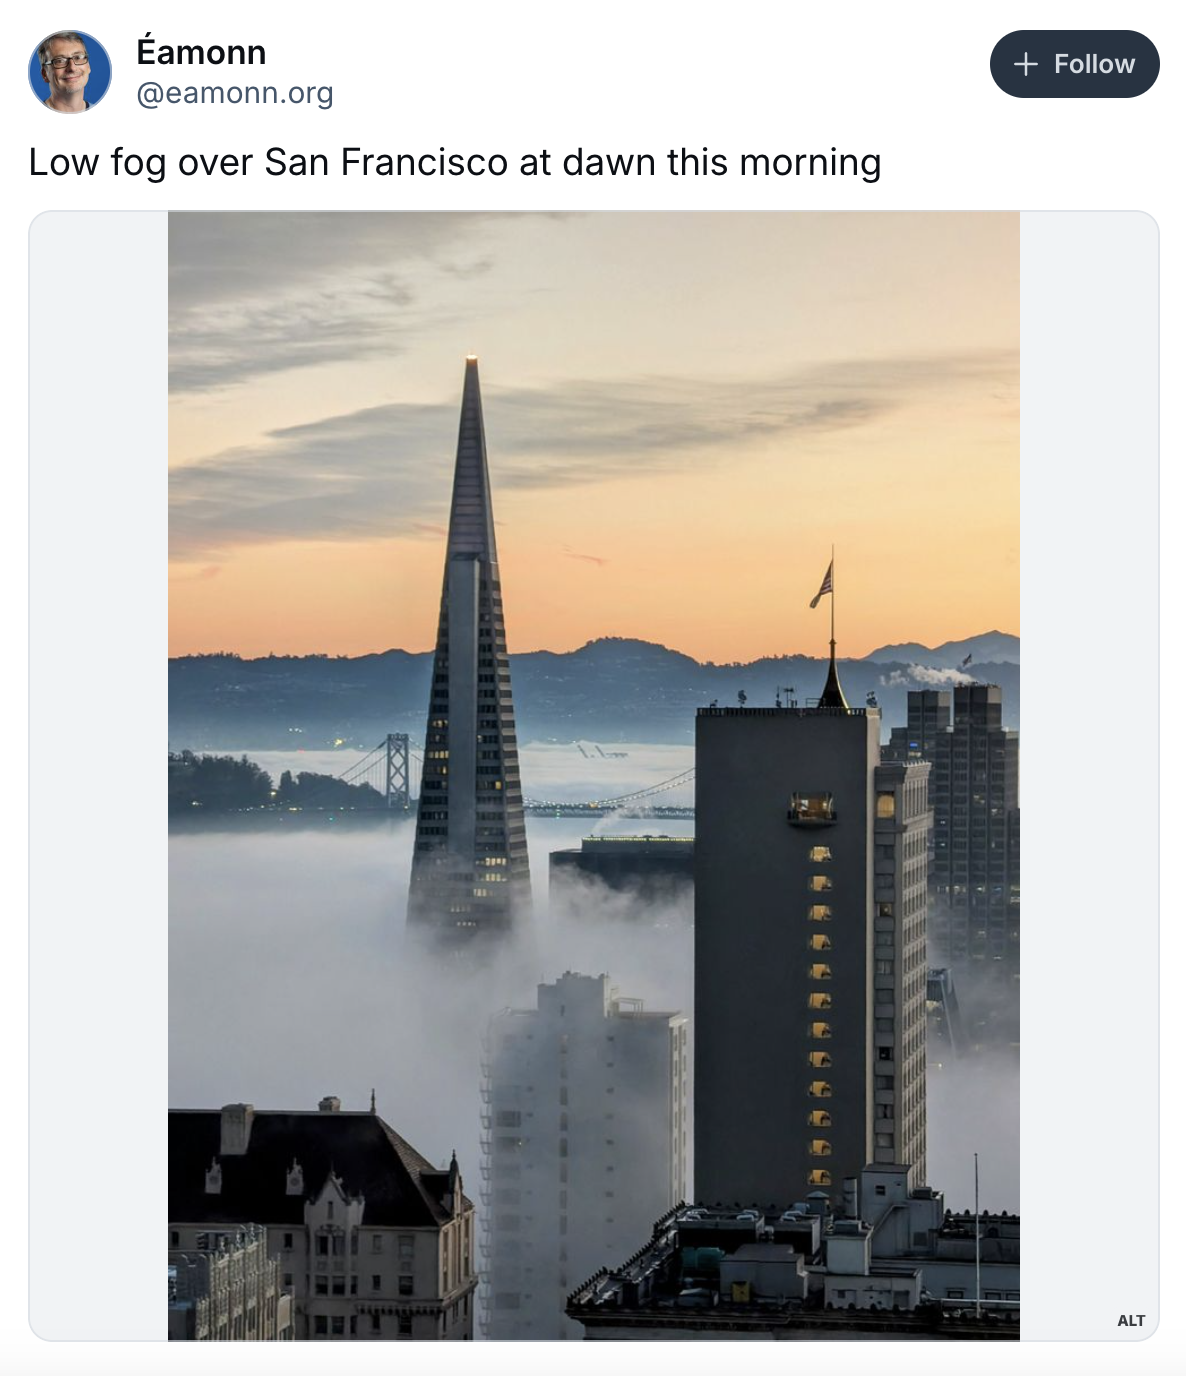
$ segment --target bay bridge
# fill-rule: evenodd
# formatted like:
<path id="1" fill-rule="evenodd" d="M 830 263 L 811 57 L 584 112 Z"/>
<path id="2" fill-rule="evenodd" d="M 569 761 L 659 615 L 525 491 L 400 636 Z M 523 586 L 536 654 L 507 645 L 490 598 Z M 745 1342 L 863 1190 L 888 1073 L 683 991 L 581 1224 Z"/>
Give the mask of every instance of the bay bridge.
<path id="1" fill-rule="evenodd" d="M 694 807 L 684 804 L 663 804 L 652 800 L 682 787 L 691 785 L 695 777 L 694 766 L 658 783 L 617 796 L 584 801 L 524 799 L 524 811 L 534 816 L 569 817 L 588 817 L 618 814 L 628 818 L 694 819 Z M 422 754 L 412 749 L 407 733 L 388 733 L 387 737 L 335 778 L 341 783 L 370 785 L 382 798 L 384 808 L 393 811 L 409 811 L 417 801 L 412 795 L 413 765 L 422 766 Z"/>

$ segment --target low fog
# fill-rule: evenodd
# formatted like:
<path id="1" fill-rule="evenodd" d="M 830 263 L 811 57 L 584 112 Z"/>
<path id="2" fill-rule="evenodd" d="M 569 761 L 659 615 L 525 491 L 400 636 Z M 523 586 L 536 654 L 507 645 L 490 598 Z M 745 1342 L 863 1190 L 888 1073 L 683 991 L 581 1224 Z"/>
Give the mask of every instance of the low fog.
<path id="1" fill-rule="evenodd" d="M 373 1086 L 379 1113 L 423 1154 L 443 1165 L 455 1147 L 472 1196 L 478 1187 L 479 1041 L 489 1015 L 503 1007 L 535 1007 L 537 983 L 552 981 L 565 971 L 608 975 L 623 996 L 643 998 L 651 1010 L 688 1011 L 692 984 L 691 904 L 650 907 L 642 917 L 628 899 L 588 884 L 574 885 L 549 916 L 546 903 L 548 851 L 578 844 L 590 828 L 581 822 L 529 818 L 530 858 L 540 919 L 495 964 L 475 971 L 448 959 L 432 960 L 402 941 L 414 825 L 410 820 L 340 832 L 302 831 L 275 835 L 215 833 L 172 836 L 170 843 L 170 1102 L 173 1107 L 211 1107 L 242 1100 L 261 1108 L 314 1108 L 322 1095 L 337 1094 L 345 1108 L 364 1109 Z M 614 830 L 637 831 L 636 822 Z"/>
<path id="2" fill-rule="evenodd" d="M 479 1040 L 490 1014 L 503 1007 L 535 1007 L 535 987 L 567 971 L 607 975 L 623 996 L 643 998 L 649 1009 L 691 1013 L 693 955 L 691 898 L 645 907 L 592 881 L 565 887 L 548 909 L 548 854 L 593 833 L 690 835 L 693 822 L 527 818 L 536 920 L 497 964 L 478 971 L 417 955 L 403 934 L 414 824 L 411 819 L 330 830 L 178 833 L 170 838 L 170 1106 L 206 1109 L 241 1100 L 260 1108 L 315 1109 L 321 1096 L 338 1095 L 345 1109 L 365 1109 L 374 1088 L 379 1113 L 419 1151 L 442 1166 L 455 1148 L 472 1198 L 479 1184 Z M 981 1207 L 995 1210 L 1018 1208 L 1018 1073 L 1015 1055 L 982 1051 L 958 1060 L 932 1047 L 928 1092 L 928 1178 L 957 1210 L 972 1206 L 972 1152 L 980 1152 Z M 658 758 L 618 761 L 615 775 L 636 774 L 646 785 L 680 771 L 684 752 L 676 748 Z M 552 795 L 565 770 L 574 774 L 571 748 L 543 747 L 533 791 Z"/>

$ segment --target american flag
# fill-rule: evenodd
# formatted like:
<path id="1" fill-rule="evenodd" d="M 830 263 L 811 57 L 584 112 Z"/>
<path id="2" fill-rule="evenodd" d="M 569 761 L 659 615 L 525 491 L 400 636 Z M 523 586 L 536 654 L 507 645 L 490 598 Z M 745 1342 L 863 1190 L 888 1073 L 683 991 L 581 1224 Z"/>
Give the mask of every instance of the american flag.
<path id="1" fill-rule="evenodd" d="M 830 563 L 821 585 L 819 591 L 810 603 L 810 608 L 814 609 L 824 595 L 833 593 L 833 562 Z"/>

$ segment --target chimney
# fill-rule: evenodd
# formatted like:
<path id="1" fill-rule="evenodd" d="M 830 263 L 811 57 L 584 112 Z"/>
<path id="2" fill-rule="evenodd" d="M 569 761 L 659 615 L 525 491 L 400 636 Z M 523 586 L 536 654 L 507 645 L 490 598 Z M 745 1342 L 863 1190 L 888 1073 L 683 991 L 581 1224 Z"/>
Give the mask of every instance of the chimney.
<path id="1" fill-rule="evenodd" d="M 328 1113 L 335 1113 L 340 1111 L 341 1106 L 340 1099 L 335 1096 L 326 1096 L 319 1101 L 318 1108 L 319 1112 Z"/>
<path id="2" fill-rule="evenodd" d="M 255 1108 L 249 1104 L 230 1104 L 223 1107 L 221 1111 L 221 1133 L 220 1156 L 241 1156 L 247 1154 Z"/>

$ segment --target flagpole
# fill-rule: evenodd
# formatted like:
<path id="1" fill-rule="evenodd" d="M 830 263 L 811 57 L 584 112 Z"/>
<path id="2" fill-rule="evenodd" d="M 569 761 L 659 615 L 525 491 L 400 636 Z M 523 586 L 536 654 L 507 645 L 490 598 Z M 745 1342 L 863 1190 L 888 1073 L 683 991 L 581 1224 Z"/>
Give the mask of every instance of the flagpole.
<path id="1" fill-rule="evenodd" d="M 835 658 L 835 606 L 836 596 L 835 591 L 836 581 L 834 565 L 835 557 L 833 544 L 831 555 L 831 579 L 832 585 L 830 602 L 831 620 L 831 648 L 833 663 Z"/>

